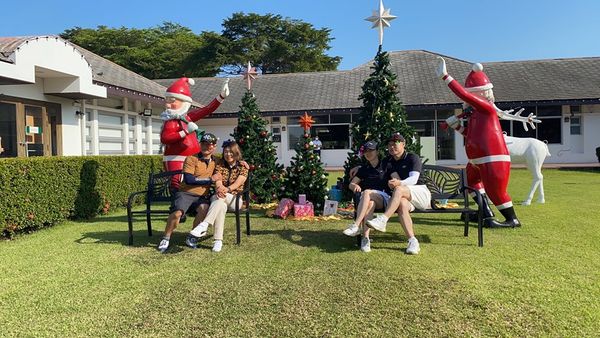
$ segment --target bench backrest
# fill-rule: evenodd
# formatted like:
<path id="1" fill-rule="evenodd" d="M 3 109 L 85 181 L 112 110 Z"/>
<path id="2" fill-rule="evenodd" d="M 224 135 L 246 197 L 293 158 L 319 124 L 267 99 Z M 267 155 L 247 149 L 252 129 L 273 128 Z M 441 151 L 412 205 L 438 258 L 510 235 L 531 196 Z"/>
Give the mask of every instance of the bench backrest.
<path id="1" fill-rule="evenodd" d="M 457 169 L 448 167 L 433 165 L 423 165 L 423 169 L 421 174 L 420 179 L 427 186 L 431 193 L 432 197 L 432 207 L 434 200 L 451 199 L 462 199 L 465 207 L 468 207 L 469 200 L 468 198 L 468 194 L 463 188 L 466 184 L 466 175 L 464 169 Z"/>
<path id="2" fill-rule="evenodd" d="M 179 170 L 177 171 L 171 171 L 156 173 L 150 173 L 149 177 L 148 186 L 147 199 L 148 201 L 159 202 L 163 201 L 170 202 L 172 197 L 171 181 L 173 176 L 183 172 Z"/>

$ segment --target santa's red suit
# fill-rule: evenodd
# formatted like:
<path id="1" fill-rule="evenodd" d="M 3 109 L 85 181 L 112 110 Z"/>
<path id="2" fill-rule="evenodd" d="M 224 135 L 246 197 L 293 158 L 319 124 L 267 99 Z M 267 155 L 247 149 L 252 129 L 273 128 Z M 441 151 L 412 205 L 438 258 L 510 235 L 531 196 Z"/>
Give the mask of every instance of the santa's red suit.
<path id="1" fill-rule="evenodd" d="M 165 121 L 162 128 L 160 136 L 161 143 L 165 145 L 164 147 L 163 160 L 164 166 L 167 171 L 178 170 L 182 170 L 184 161 L 187 156 L 196 154 L 200 152 L 200 148 L 195 131 L 197 127 L 193 122 L 197 121 L 207 116 L 218 108 L 225 98 L 228 93 L 224 86 L 224 91 L 211 101 L 209 105 L 181 114 L 164 112 L 161 116 Z M 173 83 L 167 90 L 165 96 L 167 99 L 172 98 L 185 102 L 188 106 L 192 102 L 190 89 L 189 85 L 194 83 L 192 79 L 182 78 Z M 181 175 L 177 175 L 172 178 L 171 187 L 177 190 L 181 179 Z"/>
<path id="2" fill-rule="evenodd" d="M 463 129 L 461 125 L 452 126 L 464 135 L 466 152 L 469 162 L 467 166 L 467 178 L 469 186 L 482 190 L 482 184 L 489 197 L 500 211 L 513 207 L 512 201 L 507 192 L 510 170 L 510 157 L 506 146 L 498 117 L 494 104 L 481 96 L 475 95 L 471 92 L 480 92 L 491 89 L 493 86 L 486 75 L 482 70 L 481 64 L 475 64 L 465 82 L 466 89 L 450 76 L 446 74 L 443 78 L 451 90 L 460 98 L 473 108 L 468 118 L 468 127 Z"/>

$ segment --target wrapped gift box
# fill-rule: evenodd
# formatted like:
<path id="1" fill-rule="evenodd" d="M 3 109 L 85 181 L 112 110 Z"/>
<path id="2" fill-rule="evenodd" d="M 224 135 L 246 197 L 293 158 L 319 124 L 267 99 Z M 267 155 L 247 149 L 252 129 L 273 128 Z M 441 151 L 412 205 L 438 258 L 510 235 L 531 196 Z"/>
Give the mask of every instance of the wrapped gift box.
<path id="1" fill-rule="evenodd" d="M 306 205 L 306 195 L 304 194 L 299 194 L 298 197 L 298 204 L 304 205 L 305 203 Z"/>
<path id="2" fill-rule="evenodd" d="M 292 210 L 294 207 L 294 201 L 288 198 L 283 198 L 279 203 L 279 204 L 274 213 L 274 216 L 282 218 L 286 218 Z"/>
<path id="3" fill-rule="evenodd" d="M 294 204 L 293 209 L 294 207 L 294 216 L 297 217 L 305 217 L 314 216 L 314 208 L 312 203 L 308 201 L 307 200 L 306 204 Z"/>

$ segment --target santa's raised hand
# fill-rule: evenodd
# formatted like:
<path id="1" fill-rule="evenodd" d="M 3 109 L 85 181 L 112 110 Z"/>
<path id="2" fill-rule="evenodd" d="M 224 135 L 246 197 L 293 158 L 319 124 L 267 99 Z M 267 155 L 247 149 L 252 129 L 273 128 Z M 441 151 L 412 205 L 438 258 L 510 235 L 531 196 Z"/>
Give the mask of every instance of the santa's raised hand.
<path id="1" fill-rule="evenodd" d="M 438 57 L 439 61 L 438 67 L 437 67 L 436 71 L 436 75 L 441 78 L 443 78 L 448 75 L 448 74 L 445 61 L 442 57 Z"/>
<path id="2" fill-rule="evenodd" d="M 223 86 L 222 90 L 220 94 L 223 99 L 224 99 L 229 96 L 230 92 L 228 84 L 229 82 L 229 78 L 227 78 Z"/>

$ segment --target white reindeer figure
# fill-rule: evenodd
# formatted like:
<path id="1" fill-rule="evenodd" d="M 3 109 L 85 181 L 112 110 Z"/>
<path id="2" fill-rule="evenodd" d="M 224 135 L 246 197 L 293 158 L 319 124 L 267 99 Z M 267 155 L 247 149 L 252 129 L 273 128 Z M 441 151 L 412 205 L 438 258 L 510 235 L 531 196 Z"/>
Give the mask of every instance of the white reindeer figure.
<path id="1" fill-rule="evenodd" d="M 550 155 L 548 147 L 546 143 L 534 138 L 520 138 L 504 135 L 505 140 L 511 159 L 516 162 L 525 162 L 527 167 L 533 176 L 533 180 L 530 191 L 526 199 L 521 205 L 530 205 L 535 192 L 539 185 L 538 203 L 545 203 L 543 184 L 543 176 L 541 171 L 542 165 L 546 157 Z"/>

